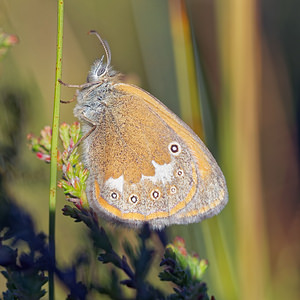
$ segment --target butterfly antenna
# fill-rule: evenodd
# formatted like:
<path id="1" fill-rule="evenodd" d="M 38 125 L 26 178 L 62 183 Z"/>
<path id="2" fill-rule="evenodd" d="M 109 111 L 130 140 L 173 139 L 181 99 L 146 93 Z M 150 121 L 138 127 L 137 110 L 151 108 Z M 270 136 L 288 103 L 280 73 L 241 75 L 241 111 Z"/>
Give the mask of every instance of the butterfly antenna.
<path id="1" fill-rule="evenodd" d="M 106 70 L 107 72 L 109 65 L 110 67 L 111 59 L 111 52 L 108 44 L 107 41 L 103 40 L 100 36 L 97 31 L 93 30 L 92 30 L 88 32 L 90 33 L 88 34 L 95 34 L 101 43 L 105 51 L 107 61 Z"/>

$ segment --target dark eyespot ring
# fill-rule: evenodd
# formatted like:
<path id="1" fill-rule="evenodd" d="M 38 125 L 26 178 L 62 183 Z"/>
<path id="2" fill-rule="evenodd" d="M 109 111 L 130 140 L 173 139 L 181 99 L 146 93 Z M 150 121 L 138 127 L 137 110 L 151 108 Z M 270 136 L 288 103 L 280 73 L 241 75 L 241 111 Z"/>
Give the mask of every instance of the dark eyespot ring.
<path id="1" fill-rule="evenodd" d="M 110 195 L 113 200 L 115 200 L 119 198 L 119 196 L 116 192 L 112 192 L 111 195 Z"/>
<path id="2" fill-rule="evenodd" d="M 138 202 L 138 197 L 137 196 L 133 194 L 133 196 L 132 194 L 129 198 L 132 203 L 135 204 Z"/>
<path id="3" fill-rule="evenodd" d="M 185 174 L 184 173 L 182 169 L 178 169 L 176 172 L 176 176 L 181 177 Z"/>
<path id="4" fill-rule="evenodd" d="M 176 142 L 174 141 L 170 143 L 168 147 L 168 148 L 171 153 L 171 154 L 175 155 L 179 155 L 181 151 L 181 146 Z"/>
<path id="5" fill-rule="evenodd" d="M 160 198 L 161 194 L 159 190 L 155 189 L 156 190 L 151 191 L 151 198 L 154 200 L 156 200 Z"/>

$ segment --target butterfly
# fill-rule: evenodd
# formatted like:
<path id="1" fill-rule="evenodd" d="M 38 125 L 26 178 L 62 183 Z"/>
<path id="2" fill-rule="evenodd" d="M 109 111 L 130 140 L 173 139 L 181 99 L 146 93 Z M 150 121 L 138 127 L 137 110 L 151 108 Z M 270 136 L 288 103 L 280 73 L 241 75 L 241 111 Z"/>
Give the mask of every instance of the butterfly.
<path id="1" fill-rule="evenodd" d="M 185 224 L 198 222 L 218 214 L 224 207 L 228 200 L 228 195 L 225 178 L 220 168 L 210 152 L 192 129 L 151 94 L 136 86 L 122 82 L 122 76 L 111 67 L 111 53 L 108 43 L 102 39 L 96 31 L 89 31 L 97 36 L 106 53 L 106 62 L 103 57 L 95 61 L 90 70 L 85 85 L 65 85 L 78 88 L 76 93 L 77 103 L 74 109 L 74 115 L 83 123 L 83 161 L 89 172 L 86 191 L 90 207 L 101 217 L 114 223 L 132 227 L 139 227 L 147 222 L 151 228 L 160 229 L 173 224 Z"/>

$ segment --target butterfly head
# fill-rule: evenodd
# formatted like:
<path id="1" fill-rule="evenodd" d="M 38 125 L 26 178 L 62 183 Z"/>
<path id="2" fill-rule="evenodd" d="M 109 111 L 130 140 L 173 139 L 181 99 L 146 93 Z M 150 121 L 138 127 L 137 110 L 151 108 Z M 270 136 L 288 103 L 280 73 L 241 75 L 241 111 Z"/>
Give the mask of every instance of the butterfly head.
<path id="1" fill-rule="evenodd" d="M 118 76 L 118 72 L 114 71 L 110 65 L 111 61 L 111 52 L 108 43 L 100 37 L 100 36 L 96 31 L 92 30 L 88 33 L 91 34 L 95 34 L 101 43 L 103 47 L 104 48 L 106 61 L 104 61 L 104 57 L 103 55 L 101 59 L 97 59 L 92 66 L 90 70 L 87 78 L 87 82 L 90 83 L 100 83 L 106 81 L 106 80 L 111 81 L 117 74 Z"/>
<path id="2" fill-rule="evenodd" d="M 106 78 L 111 78 L 118 74 L 117 73 L 117 72 L 113 70 L 111 66 L 106 62 L 104 61 L 104 57 L 103 55 L 101 59 L 97 59 L 93 64 L 88 74 L 87 78 L 87 82 L 90 83 L 98 83 L 102 81 L 105 81 Z"/>

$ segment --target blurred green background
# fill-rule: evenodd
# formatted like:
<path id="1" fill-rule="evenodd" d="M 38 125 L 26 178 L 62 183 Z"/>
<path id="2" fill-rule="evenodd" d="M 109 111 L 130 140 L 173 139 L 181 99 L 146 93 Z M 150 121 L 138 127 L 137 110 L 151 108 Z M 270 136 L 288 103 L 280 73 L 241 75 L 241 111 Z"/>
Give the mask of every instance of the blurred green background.
<path id="1" fill-rule="evenodd" d="M 97 30 L 111 47 L 113 67 L 126 75 L 126 81 L 139 85 L 153 94 L 179 115 L 203 138 L 223 169 L 229 187 L 229 204 L 219 216 L 195 225 L 171 227 L 168 231 L 170 238 L 179 235 L 186 239 L 188 249 L 209 260 L 210 265 L 206 279 L 210 293 L 221 299 L 300 299 L 299 143 L 300 51 L 300 2 L 296 0 L 185 0 L 122 0 L 95 0 L 85 1 L 74 0 L 65 2 L 65 16 L 62 81 L 74 84 L 84 83 L 90 64 L 104 53 L 98 40 L 86 34 L 91 29 Z M 11 195 L 17 199 L 18 203 L 33 215 L 38 230 L 48 231 L 49 166 L 38 161 L 26 147 L 26 136 L 30 131 L 38 135 L 41 128 L 52 123 L 52 104 L 53 100 L 56 45 L 56 1 L 32 1 L 0 0 L 0 26 L 4 32 L 17 35 L 19 43 L 9 50 L 0 62 L 0 149 L 14 144 L 17 157 L 12 165 L 6 159 L 6 153 L 1 152 L 1 170 L 7 172 L 6 184 Z M 57 259 L 60 264 L 68 263 L 84 242 L 86 233 L 83 227 L 62 216 L 61 211 L 65 201 L 60 190 L 57 211 Z M 61 122 L 73 123 L 72 105 L 61 105 Z M 62 99 L 71 99 L 74 93 L 74 89 L 62 88 Z M 4 279 L 0 276 L 0 289 L 5 289 Z M 131 231 L 125 230 L 126 235 L 132 237 Z"/>

